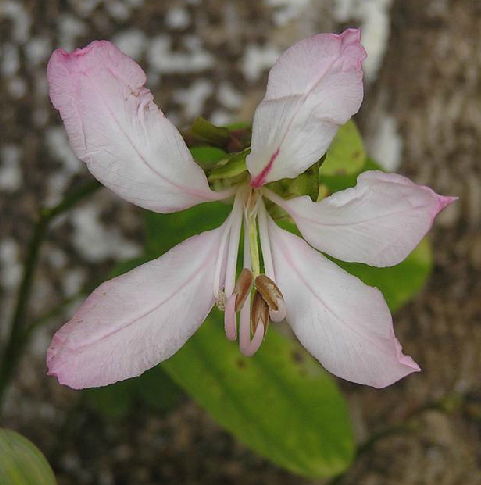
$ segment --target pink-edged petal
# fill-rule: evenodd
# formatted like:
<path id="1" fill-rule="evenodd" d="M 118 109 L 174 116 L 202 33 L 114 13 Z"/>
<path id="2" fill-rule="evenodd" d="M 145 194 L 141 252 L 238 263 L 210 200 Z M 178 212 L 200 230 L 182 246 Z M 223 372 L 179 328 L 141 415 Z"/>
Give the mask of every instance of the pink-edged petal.
<path id="1" fill-rule="evenodd" d="M 202 202 L 224 198 L 226 194 L 213 192 L 209 187 L 204 173 L 194 161 L 180 134 L 154 103 L 151 92 L 144 87 L 146 76 L 138 64 L 124 54 L 112 43 L 105 41 L 95 41 L 83 49 L 78 49 L 70 54 L 61 49 L 54 51 L 48 64 L 47 73 L 51 100 L 55 108 L 59 110 L 74 151 L 98 180 L 125 199 L 139 206 L 159 212 L 171 212 L 183 209 Z"/>
<path id="2" fill-rule="evenodd" d="M 396 265 L 405 259 L 430 229 L 436 215 L 457 198 L 441 196 L 428 187 L 415 184 L 401 175 L 376 171 L 368 171 L 359 175 L 356 186 L 336 193 L 318 202 L 313 202 L 306 196 L 285 200 L 269 191 L 266 195 L 288 212 L 294 220 L 303 236 L 312 246 L 336 258 L 349 262 L 358 262 L 380 267 Z"/>
<path id="3" fill-rule="evenodd" d="M 47 359 L 49 374 L 57 376 L 60 383 L 76 389 L 102 386 L 139 375 L 174 354 L 198 328 L 210 311 L 214 302 L 214 271 L 222 235 L 226 228 L 226 222 L 222 227 L 193 237 L 180 244 L 158 259 L 138 267 L 128 273 L 106 282 L 99 286 L 80 307 L 71 320 L 56 333 L 48 350 Z"/>
<path id="4" fill-rule="evenodd" d="M 419 370 L 418 365 L 409 357 L 402 354 L 401 347 L 394 334 L 391 315 L 380 291 L 368 286 L 333 263 L 312 248 L 300 238 L 279 228 L 271 219 L 269 229 L 277 282 L 284 296 L 287 312 L 287 321 L 304 347 L 330 372 L 347 380 L 380 388 L 391 384 L 411 373 Z"/>
<path id="5" fill-rule="evenodd" d="M 255 187 L 283 178 L 297 176 L 322 157 L 333 139 L 340 125 L 348 121 L 359 109 L 363 96 L 363 91 L 361 63 L 366 55 L 360 43 L 360 30 L 350 29 L 341 34 L 321 34 L 299 41 L 284 52 L 270 72 L 266 95 L 255 112 L 253 124 L 252 151 L 245 161 L 252 176 L 251 185 Z"/>

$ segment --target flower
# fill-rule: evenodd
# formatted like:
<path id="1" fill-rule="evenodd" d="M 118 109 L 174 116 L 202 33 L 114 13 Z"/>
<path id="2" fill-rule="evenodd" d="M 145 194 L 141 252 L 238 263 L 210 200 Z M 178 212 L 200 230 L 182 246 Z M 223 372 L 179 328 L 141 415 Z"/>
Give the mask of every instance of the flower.
<path id="1" fill-rule="evenodd" d="M 285 200 L 268 188 L 265 184 L 300 174 L 323 156 L 340 126 L 359 110 L 363 94 L 361 63 L 365 57 L 358 30 L 350 29 L 341 34 L 319 34 L 294 44 L 280 58 L 270 72 L 266 95 L 255 112 L 251 151 L 246 160 L 250 181 L 220 192 L 212 191 L 202 169 L 195 163 L 181 135 L 154 103 L 143 70 L 108 41 L 97 41 L 70 54 L 60 49 L 53 53 L 48 65 L 48 79 L 52 103 L 60 112 L 75 153 L 99 181 L 125 199 L 141 207 L 162 213 L 179 211 L 200 203 L 234 197 L 233 210 L 221 227 L 191 237 L 159 258 L 100 285 L 54 337 L 47 355 L 49 374 L 57 376 L 59 382 L 74 388 L 97 387 L 136 376 L 173 355 L 201 325 L 215 303 L 225 307 L 225 326 L 228 339 L 236 340 L 236 312 L 240 311 L 240 350 L 250 356 L 260 347 L 270 319 L 277 322 L 285 317 L 302 344 L 327 370 L 344 379 L 382 388 L 419 369 L 418 365 L 403 353 L 394 333 L 391 315 L 380 290 L 367 286 L 322 255 L 319 250 L 341 260 L 359 262 L 381 267 L 399 264 L 417 245 L 431 226 L 436 214 L 455 199 L 441 196 L 398 175 L 372 171 L 360 175 L 356 186 L 313 203 L 307 195 Z M 282 229 L 269 217 L 264 198 L 278 205 L 292 217 L 305 240 Z M 245 229 L 244 269 L 236 280 L 236 265 L 242 223 Z M 260 264 L 259 241 L 264 270 Z"/>

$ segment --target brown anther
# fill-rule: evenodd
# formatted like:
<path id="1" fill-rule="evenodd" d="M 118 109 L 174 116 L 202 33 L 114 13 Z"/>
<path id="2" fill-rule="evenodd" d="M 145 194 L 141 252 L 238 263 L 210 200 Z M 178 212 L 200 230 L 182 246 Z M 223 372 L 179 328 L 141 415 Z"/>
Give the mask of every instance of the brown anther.
<path id="1" fill-rule="evenodd" d="M 255 291 L 251 311 L 251 327 L 252 333 L 256 332 L 259 322 L 263 324 L 264 328 L 264 334 L 266 334 L 269 323 L 269 306 L 258 291 Z"/>
<path id="2" fill-rule="evenodd" d="M 236 282 L 234 289 L 234 294 L 236 295 L 235 304 L 235 312 L 239 311 L 242 307 L 249 293 L 252 286 L 253 280 L 253 275 L 251 269 L 244 268 L 241 272 Z"/>
<path id="3" fill-rule="evenodd" d="M 257 276 L 254 283 L 255 287 L 259 292 L 271 310 L 279 311 L 279 306 L 278 301 L 283 300 L 283 296 L 280 290 L 274 281 L 264 274 L 260 274 L 262 275 Z"/>

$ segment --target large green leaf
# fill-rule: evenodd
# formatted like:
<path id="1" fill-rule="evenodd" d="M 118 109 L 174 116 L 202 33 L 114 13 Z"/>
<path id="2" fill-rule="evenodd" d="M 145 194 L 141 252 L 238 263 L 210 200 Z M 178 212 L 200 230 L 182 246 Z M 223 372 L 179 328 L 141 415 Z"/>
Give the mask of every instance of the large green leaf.
<path id="1" fill-rule="evenodd" d="M 320 169 L 320 174 L 329 176 L 338 175 L 347 175 L 359 172 L 364 164 L 366 156 L 364 145 L 359 132 L 353 120 L 349 120 L 348 122 L 340 127 L 326 154 Z"/>
<path id="2" fill-rule="evenodd" d="M 334 475 L 343 471 L 351 462 L 354 451 L 354 443 L 347 409 L 344 401 L 332 379 L 301 346 L 271 329 L 258 353 L 253 358 L 245 358 L 239 352 L 238 346 L 225 338 L 221 314 L 215 309 L 201 328 L 175 356 L 163 363 L 162 367 L 222 425 L 251 448 L 279 465 L 304 476 L 315 478 Z"/>
<path id="3" fill-rule="evenodd" d="M 41 452 L 27 439 L 14 431 L 0 428 L 0 485 L 55 485 L 56 481 L 52 469 Z"/>

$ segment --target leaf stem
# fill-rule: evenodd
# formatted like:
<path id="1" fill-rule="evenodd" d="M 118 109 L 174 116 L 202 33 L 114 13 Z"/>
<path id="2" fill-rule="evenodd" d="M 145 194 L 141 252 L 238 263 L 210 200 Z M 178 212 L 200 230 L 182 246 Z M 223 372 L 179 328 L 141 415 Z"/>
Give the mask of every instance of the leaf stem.
<path id="1" fill-rule="evenodd" d="M 29 330 L 25 331 L 25 323 L 35 270 L 37 266 L 40 249 L 50 224 L 56 217 L 69 210 L 79 202 L 96 191 L 102 186 L 99 182 L 95 181 L 86 184 L 66 197 L 54 207 L 41 209 L 28 244 L 26 257 L 14 312 L 10 323 L 9 332 L 0 360 L 0 411 L 3 403 L 4 394 L 12 376 L 23 349 L 31 332 Z"/>

